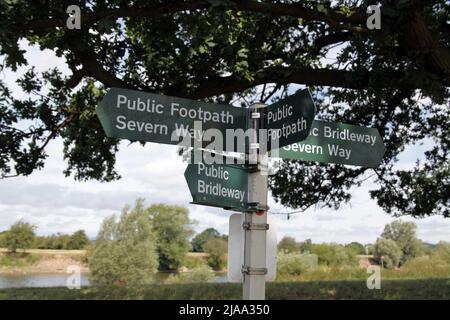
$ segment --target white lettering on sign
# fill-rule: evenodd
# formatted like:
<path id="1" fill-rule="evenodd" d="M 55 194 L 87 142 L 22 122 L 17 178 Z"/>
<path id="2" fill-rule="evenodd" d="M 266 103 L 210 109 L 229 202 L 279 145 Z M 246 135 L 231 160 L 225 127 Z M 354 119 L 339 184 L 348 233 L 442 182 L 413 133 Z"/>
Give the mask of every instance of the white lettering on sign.
<path id="1" fill-rule="evenodd" d="M 349 149 L 343 148 L 337 145 L 330 145 L 329 143 L 328 147 L 329 153 L 332 156 L 336 156 L 347 159 L 348 160 L 350 159 L 351 151 L 351 149 Z"/>
<path id="2" fill-rule="evenodd" d="M 366 134 L 362 134 L 358 133 L 350 132 L 350 129 L 339 129 L 341 128 L 334 129 L 328 126 L 324 126 L 324 137 L 339 140 L 357 142 L 369 144 L 372 146 L 374 146 L 376 142 L 377 137 L 372 135 Z"/>
<path id="3" fill-rule="evenodd" d="M 203 110 L 201 107 L 197 109 L 195 108 L 188 108 L 182 107 L 177 103 L 171 103 L 171 111 L 170 116 L 178 116 L 184 118 L 189 118 L 195 120 L 201 121 L 205 123 L 209 121 L 218 123 L 233 124 L 234 122 L 234 117 L 229 111 L 213 112 Z"/>
<path id="4" fill-rule="evenodd" d="M 322 155 L 323 153 L 323 148 L 322 146 L 306 144 L 304 143 L 297 143 L 290 145 L 283 148 L 284 150 L 289 151 L 299 152 L 303 153 L 316 154 Z"/>
<path id="5" fill-rule="evenodd" d="M 299 133 L 307 129 L 307 121 L 302 117 L 298 119 L 296 123 L 294 123 L 287 125 L 283 124 L 282 128 L 278 129 L 268 129 L 268 136 L 270 140 L 277 140 L 283 137 L 287 139 L 290 135 Z"/>
<path id="6" fill-rule="evenodd" d="M 310 134 L 312 136 L 317 137 L 319 134 L 319 129 L 317 128 L 312 128 Z"/>
<path id="7" fill-rule="evenodd" d="M 211 182 L 207 183 L 202 180 L 198 180 L 197 190 L 199 193 L 230 198 L 231 199 L 235 199 L 243 203 L 245 195 L 245 192 L 238 189 L 235 189 L 222 186 L 222 184 L 218 183 L 213 183 Z"/>
<path id="8" fill-rule="evenodd" d="M 225 186 L 219 182 L 207 182 L 201 179 L 201 177 L 206 177 L 220 180 L 224 181 L 228 181 L 231 177 L 230 173 L 224 166 L 206 165 L 203 163 L 199 163 L 197 166 L 197 173 L 200 178 L 197 183 L 197 191 L 201 194 L 217 196 L 224 197 L 239 201 L 244 202 L 246 192 L 239 189 Z"/>
<path id="9" fill-rule="evenodd" d="M 275 111 L 269 111 L 267 115 L 267 122 L 268 124 L 279 121 L 284 120 L 284 119 L 293 115 L 293 106 L 288 105 L 284 105 L 280 108 L 279 108 Z"/>
<path id="10" fill-rule="evenodd" d="M 126 107 L 128 110 L 144 112 L 160 114 L 164 114 L 164 106 L 161 104 L 157 104 L 154 100 L 148 99 L 144 101 L 139 98 L 136 100 L 130 100 L 125 96 L 118 94 L 117 99 L 116 108 Z"/>
<path id="11" fill-rule="evenodd" d="M 205 110 L 201 107 L 197 108 L 191 107 L 184 107 L 177 103 L 171 103 L 170 108 L 170 113 L 166 114 L 169 116 L 183 118 L 188 118 L 196 121 L 200 121 L 204 123 L 209 122 L 228 124 L 234 124 L 234 116 L 228 111 L 223 110 L 218 112 Z M 125 95 L 117 94 L 116 108 L 121 109 L 125 108 L 131 111 L 135 111 L 163 115 L 166 110 L 164 104 L 158 103 L 153 99 L 130 98 Z"/>
<path id="12" fill-rule="evenodd" d="M 313 145 L 306 143 L 299 142 L 282 148 L 286 151 L 290 151 L 302 153 L 311 154 L 323 155 L 324 150 L 323 146 Z M 337 145 L 331 144 L 327 144 L 328 155 L 331 156 L 343 158 L 349 161 L 351 154 L 352 150 L 341 147 Z"/>
<path id="13" fill-rule="evenodd" d="M 221 166 L 215 166 L 213 165 L 207 166 L 201 162 L 199 165 L 198 163 L 198 175 L 204 175 L 211 178 L 215 178 L 223 180 L 228 181 L 230 176 L 229 172 Z"/>
<path id="14" fill-rule="evenodd" d="M 124 130 L 141 132 L 152 133 L 156 133 L 162 135 L 168 135 L 168 127 L 165 125 L 150 123 L 148 122 L 128 120 L 125 116 L 117 116 L 116 121 L 117 122 L 116 127 L 119 130 Z"/>
<path id="15" fill-rule="evenodd" d="M 205 133 L 205 130 L 198 129 L 192 128 L 188 125 L 186 125 L 175 123 L 175 135 L 178 137 L 182 137 L 189 136 L 199 141 L 203 140 L 203 137 Z"/>

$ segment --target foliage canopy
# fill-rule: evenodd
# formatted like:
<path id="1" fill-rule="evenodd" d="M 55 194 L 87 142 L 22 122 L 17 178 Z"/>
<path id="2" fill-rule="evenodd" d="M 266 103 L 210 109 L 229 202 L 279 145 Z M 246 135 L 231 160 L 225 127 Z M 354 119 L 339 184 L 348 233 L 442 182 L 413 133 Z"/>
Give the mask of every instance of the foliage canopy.
<path id="1" fill-rule="evenodd" d="M 47 156 L 46 147 L 51 139 L 62 138 L 64 145 L 64 155 L 68 165 L 65 174 L 80 180 L 95 179 L 108 182 L 120 177 L 114 166 L 119 140 L 106 138 L 93 111 L 108 87 L 114 86 L 183 97 L 229 103 L 242 102 L 246 105 L 256 101 L 270 101 L 288 93 L 291 83 L 312 87 L 319 111 L 318 118 L 378 128 L 387 148 L 382 164 L 377 170 L 296 161 L 286 162 L 269 183 L 275 199 L 290 207 L 304 209 L 318 204 L 336 208 L 350 198 L 349 188 L 372 176 L 378 185 L 370 194 L 386 212 L 398 216 L 450 215 L 449 133 L 450 36 L 448 20 L 450 5 L 447 0 L 381 0 L 381 30 L 367 30 L 367 8 L 374 1 L 356 0 L 257 1 L 253 0 L 138 0 L 132 2 L 121 0 L 82 1 L 78 0 L 18 1 L 0 1 L 0 55 L 3 60 L 0 69 L 16 71 L 20 66 L 28 70 L 17 82 L 24 95 L 14 95 L 6 82 L 0 79 L 0 176 L 28 175 L 43 167 Z M 41 73 L 28 63 L 23 41 L 52 51 L 65 60 L 72 74 L 66 75 L 56 68 Z M 424 159 L 410 170 L 393 167 L 404 147 L 424 140 L 433 141 Z M 82 13 L 82 30 L 67 30 L 66 24 L 68 5 L 79 5 Z"/>
<path id="2" fill-rule="evenodd" d="M 17 249 L 23 249 L 25 250 L 31 248 L 35 235 L 36 226 L 25 221 L 19 220 L 11 226 L 9 230 L 5 232 L 2 236 L 2 244 L 7 248 L 10 253 L 16 253 Z"/>

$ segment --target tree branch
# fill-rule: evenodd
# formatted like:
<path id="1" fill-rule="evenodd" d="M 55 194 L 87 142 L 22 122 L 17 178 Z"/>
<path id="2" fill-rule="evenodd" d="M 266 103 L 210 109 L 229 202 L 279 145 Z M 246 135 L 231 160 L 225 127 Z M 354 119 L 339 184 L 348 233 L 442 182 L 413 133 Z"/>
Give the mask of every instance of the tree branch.
<path id="1" fill-rule="evenodd" d="M 133 7 L 125 7 L 113 9 L 106 9 L 96 12 L 82 13 L 81 18 L 82 23 L 85 27 L 107 18 L 146 17 L 155 17 L 177 12 L 189 10 L 206 9 L 211 5 L 205 1 L 192 1 L 188 2 L 181 0 L 178 1 L 173 1 L 172 3 L 146 7 L 145 8 Z M 31 21 L 18 26 L 16 30 L 23 31 L 27 31 L 31 30 L 38 31 L 59 27 L 66 28 L 66 19 L 61 19 L 51 19 Z"/>
<path id="2" fill-rule="evenodd" d="M 351 40 L 353 36 L 353 32 L 344 31 L 346 32 L 340 32 L 330 33 L 326 35 L 317 38 L 314 42 L 313 46 L 316 51 L 320 51 L 323 48 L 330 45 L 339 43 L 349 41 Z"/>
<path id="3" fill-rule="evenodd" d="M 405 27 L 405 37 L 404 45 L 408 48 L 426 53 L 425 56 L 429 69 L 433 71 L 433 73 L 439 74 L 444 76 L 448 79 L 450 79 L 450 53 L 449 49 L 443 46 L 432 32 L 428 28 L 423 18 L 419 12 L 415 11 L 412 16 L 409 22 Z"/>
<path id="4" fill-rule="evenodd" d="M 194 99 L 199 99 L 216 95 L 243 91 L 254 86 L 269 83 L 276 83 L 280 85 L 291 83 L 295 83 L 309 85 L 343 87 L 358 89 L 364 88 L 368 82 L 368 77 L 366 84 L 362 81 L 356 81 L 354 72 L 342 70 L 318 69 L 309 68 L 295 69 L 284 67 L 273 67 L 264 69 L 257 73 L 252 82 L 244 79 L 238 79 L 234 76 L 212 78 L 204 80 L 194 91 L 187 94 L 184 96 Z M 167 94 L 176 94 L 180 95 L 180 93 L 173 92 L 173 88 L 168 88 L 166 91 Z"/>
<path id="5" fill-rule="evenodd" d="M 66 85 L 70 88 L 72 89 L 76 87 L 82 80 L 83 78 L 89 74 L 88 71 L 83 68 L 84 69 L 78 70 L 73 70 L 73 73 L 71 77 L 66 81 Z"/>
<path id="6" fill-rule="evenodd" d="M 39 153 L 41 153 L 46 147 L 51 140 L 55 138 L 59 131 L 62 129 L 75 119 L 75 113 L 72 113 L 64 120 L 53 128 L 48 136 L 45 140 L 43 144 L 39 147 L 38 152 Z"/>
<path id="7" fill-rule="evenodd" d="M 334 11 L 326 12 L 322 12 L 305 8 L 298 4 L 270 3 L 265 3 L 252 0 L 236 0 L 226 9 L 231 10 L 268 14 L 275 16 L 288 16 L 302 19 L 306 21 L 318 21 L 327 23 L 331 25 L 336 25 L 340 23 L 345 23 L 351 26 L 359 26 L 365 22 L 365 11 L 359 11 L 348 16 Z M 82 13 L 82 23 L 85 27 L 106 18 L 147 17 L 154 17 L 190 10 L 188 11 L 207 9 L 211 6 L 210 2 L 203 0 L 189 1 L 177 0 L 167 4 L 161 4 L 156 6 L 142 7 L 126 7 L 111 9 L 107 9 L 96 12 Z M 49 19 L 32 21 L 16 26 L 16 30 L 21 31 L 40 31 L 53 28 L 66 26 L 66 19 L 53 19 Z"/>
<path id="8" fill-rule="evenodd" d="M 86 49 L 80 49 L 76 47 L 70 48 L 78 60 L 82 63 L 83 67 L 79 74 L 74 73 L 72 77 L 68 82 L 69 85 L 77 85 L 81 81 L 84 76 L 90 76 L 103 83 L 104 85 L 112 87 L 118 87 L 132 89 L 137 89 L 124 81 L 118 78 L 113 74 L 104 69 L 97 61 L 96 54 Z"/>
<path id="9" fill-rule="evenodd" d="M 369 87 L 371 78 L 374 77 L 379 78 L 380 76 L 368 71 L 365 73 L 353 71 L 330 69 L 322 69 L 306 67 L 301 68 L 279 67 L 268 67 L 256 73 L 254 80 L 250 81 L 233 76 L 209 78 L 201 82 L 197 88 L 190 92 L 185 93 L 177 91 L 175 88 L 165 88 L 164 93 L 168 95 L 176 95 L 182 97 L 194 99 L 200 99 L 217 95 L 237 92 L 241 92 L 252 87 L 268 83 L 276 83 L 279 85 L 283 85 L 291 83 L 301 84 L 309 86 L 323 86 L 338 87 L 354 89 L 365 89 Z M 402 71 L 386 71 L 382 75 L 391 79 L 402 78 Z M 400 85 L 405 89 L 416 89 L 412 80 L 410 84 L 404 82 Z M 396 83 L 396 89 L 399 89 L 400 84 Z"/>

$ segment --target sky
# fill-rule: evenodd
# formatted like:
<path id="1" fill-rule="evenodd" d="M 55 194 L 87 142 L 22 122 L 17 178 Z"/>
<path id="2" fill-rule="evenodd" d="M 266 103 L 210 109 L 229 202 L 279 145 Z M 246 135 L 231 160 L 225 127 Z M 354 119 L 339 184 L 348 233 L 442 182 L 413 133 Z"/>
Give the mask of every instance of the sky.
<path id="1" fill-rule="evenodd" d="M 232 212 L 214 208 L 189 204 L 192 199 L 183 173 L 187 165 L 177 154 L 177 147 L 150 143 L 145 146 L 123 142 L 117 155 L 117 170 L 123 179 L 109 183 L 102 183 L 94 181 L 78 182 L 62 175 L 66 165 L 62 153 L 63 148 L 61 139 L 56 139 L 49 144 L 47 149 L 48 157 L 45 168 L 29 176 L 0 180 L 0 232 L 9 228 L 11 224 L 21 218 L 38 226 L 37 234 L 47 235 L 59 232 L 72 233 L 83 228 L 91 239 L 95 237 L 103 219 L 114 214 L 119 215 L 125 205 L 134 203 L 137 198 L 144 198 L 147 205 L 158 203 L 181 205 L 189 207 L 190 217 L 196 221 L 194 228 L 197 233 L 212 227 L 224 234 L 228 234 L 228 220 Z M 396 219 L 384 212 L 369 195 L 369 191 L 376 188 L 372 180 L 368 180 L 361 187 L 352 189 L 352 200 L 337 210 L 312 208 L 303 213 L 292 215 L 288 221 L 286 215 L 273 215 L 278 227 L 278 240 L 286 235 L 293 236 L 299 241 L 311 238 L 313 242 L 325 242 L 348 243 L 354 241 L 365 243 L 374 243 L 386 225 Z M 450 219 L 444 219 L 438 215 L 417 220 L 405 217 L 401 220 L 416 221 L 418 237 L 424 241 L 435 244 L 441 240 L 450 241 Z M 43 71 L 57 66 L 63 72 L 69 73 L 64 61 L 49 51 L 43 52 L 22 42 L 30 64 L 36 66 L 36 71 Z M 407 147 L 401 156 L 397 167 L 410 168 L 414 163 L 433 142 L 425 141 L 424 145 Z M 18 96 L 22 94 L 13 81 L 25 71 L 22 69 L 15 73 L 3 71 L 0 76 Z M 275 203 L 269 194 L 269 204 L 272 212 L 286 212 L 291 211 Z"/>

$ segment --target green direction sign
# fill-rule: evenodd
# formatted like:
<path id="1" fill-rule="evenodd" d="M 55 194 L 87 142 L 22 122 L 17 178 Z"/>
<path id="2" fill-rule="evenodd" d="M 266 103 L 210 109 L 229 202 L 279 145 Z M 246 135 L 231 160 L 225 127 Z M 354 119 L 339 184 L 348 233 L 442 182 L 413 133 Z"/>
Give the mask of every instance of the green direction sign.
<path id="1" fill-rule="evenodd" d="M 202 205 L 234 209 L 238 210 L 248 207 L 248 171 L 243 167 L 236 165 L 209 164 L 200 163 L 196 164 L 189 164 L 185 172 L 185 177 L 189 187 L 194 203 Z"/>
<path id="2" fill-rule="evenodd" d="M 193 141 L 203 141 L 200 147 L 208 146 L 214 138 L 207 139 L 204 135 L 206 130 L 214 129 L 224 136 L 222 151 L 235 151 L 226 149 L 226 129 L 241 129 L 246 127 L 247 109 L 235 107 L 228 105 L 220 105 L 185 99 L 117 88 L 112 88 L 105 96 L 96 109 L 97 115 L 108 137 L 127 139 L 133 141 L 143 141 L 177 145 L 186 137 Z"/>
<path id="3" fill-rule="evenodd" d="M 268 132 L 267 150 L 277 149 L 291 144 L 303 140 L 308 137 L 315 114 L 316 109 L 308 88 L 296 93 L 267 107 L 266 114 L 266 128 Z"/>
<path id="4" fill-rule="evenodd" d="M 374 168 L 378 167 L 385 152 L 385 148 L 380 135 L 377 129 L 346 124 L 320 121 L 314 120 L 310 134 L 307 139 L 282 148 L 278 150 L 280 158 L 305 160 L 329 163 L 334 163 Z M 275 156 L 276 152 L 271 154 Z"/>

